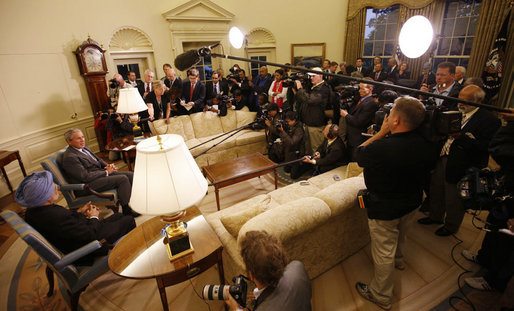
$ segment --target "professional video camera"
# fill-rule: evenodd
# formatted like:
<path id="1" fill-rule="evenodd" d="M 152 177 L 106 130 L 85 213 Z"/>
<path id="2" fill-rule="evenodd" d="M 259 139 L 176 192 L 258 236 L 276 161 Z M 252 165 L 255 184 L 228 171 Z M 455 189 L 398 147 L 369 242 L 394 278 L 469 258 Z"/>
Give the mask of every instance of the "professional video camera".
<path id="1" fill-rule="evenodd" d="M 109 80 L 109 86 L 111 89 L 115 89 L 120 86 L 120 84 L 117 80 L 113 78 L 114 79 Z"/>
<path id="2" fill-rule="evenodd" d="M 299 80 L 301 82 L 304 87 L 309 83 L 310 83 L 310 75 L 307 74 L 302 72 L 296 72 L 286 77 L 282 78 L 282 83 L 283 87 L 291 87 L 295 88 L 296 86 L 295 80 Z"/>
<path id="3" fill-rule="evenodd" d="M 394 105 L 394 103 L 388 103 L 375 112 L 375 117 L 374 122 L 375 122 L 372 126 L 373 130 L 377 132 L 380 131 L 382 125 L 386 115 L 387 117 L 390 113 L 390 112 Z"/>
<path id="4" fill-rule="evenodd" d="M 229 84 L 234 82 L 230 79 L 234 79 L 239 82 L 240 82 L 238 71 L 240 70 L 235 66 L 229 69 L 230 73 L 226 78 L 227 78 Z"/>
<path id="5" fill-rule="evenodd" d="M 442 106 L 438 106 L 433 98 L 430 98 L 426 100 L 422 100 L 422 102 L 425 106 L 427 114 L 425 125 L 426 134 L 430 136 L 427 137 L 441 137 L 446 136 L 450 134 L 457 133 L 461 131 L 461 125 L 462 115 L 460 111 L 456 111 L 448 110 Z"/>
<path id="6" fill-rule="evenodd" d="M 227 114 L 227 104 L 233 101 L 235 99 L 232 97 L 227 96 L 229 95 L 217 95 L 218 103 L 219 116 L 226 116 Z"/>
<path id="7" fill-rule="evenodd" d="M 341 84 L 335 87 L 334 89 L 337 93 L 339 97 L 340 109 L 349 110 L 351 105 L 353 104 L 355 100 L 359 96 L 359 85 L 356 83 L 352 83 L 348 84 Z"/>
<path id="8" fill-rule="evenodd" d="M 463 178 L 457 183 L 457 187 L 464 209 L 481 210 L 490 210 L 491 208 L 500 204 L 506 199 L 512 197 L 510 193 L 507 192 L 503 184 L 503 174 L 497 170 L 491 170 L 487 168 L 481 170 L 476 168 L 470 168 L 464 178 Z"/>
<path id="9" fill-rule="evenodd" d="M 244 308 L 246 307 L 247 285 L 246 281 L 243 279 L 248 279 L 244 276 L 240 275 L 233 278 L 234 285 L 205 285 L 203 289 L 202 298 L 205 300 L 225 300 L 229 298 L 227 295 L 226 290 L 228 287 L 229 294 L 235 299 L 238 304 Z"/>

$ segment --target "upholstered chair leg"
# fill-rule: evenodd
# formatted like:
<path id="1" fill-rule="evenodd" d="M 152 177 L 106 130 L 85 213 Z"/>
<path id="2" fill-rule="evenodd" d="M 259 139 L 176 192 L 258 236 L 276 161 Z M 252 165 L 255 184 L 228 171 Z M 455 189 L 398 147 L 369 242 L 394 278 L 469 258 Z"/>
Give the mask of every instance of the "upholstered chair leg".
<path id="1" fill-rule="evenodd" d="M 54 275 L 52 270 L 47 266 L 46 269 L 46 275 L 49 285 L 49 290 L 47 294 L 47 297 L 51 297 L 53 295 L 54 285 Z"/>

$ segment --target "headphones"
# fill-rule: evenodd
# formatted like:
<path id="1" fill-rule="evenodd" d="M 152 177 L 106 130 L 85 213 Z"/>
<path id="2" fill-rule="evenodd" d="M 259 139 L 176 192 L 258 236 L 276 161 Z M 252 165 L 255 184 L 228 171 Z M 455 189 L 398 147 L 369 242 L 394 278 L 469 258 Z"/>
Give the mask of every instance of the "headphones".
<path id="1" fill-rule="evenodd" d="M 331 124 L 331 125 L 327 134 L 327 138 L 329 139 L 333 139 L 336 138 L 336 133 L 334 133 L 334 129 L 336 126 L 336 124 L 335 123 Z"/>

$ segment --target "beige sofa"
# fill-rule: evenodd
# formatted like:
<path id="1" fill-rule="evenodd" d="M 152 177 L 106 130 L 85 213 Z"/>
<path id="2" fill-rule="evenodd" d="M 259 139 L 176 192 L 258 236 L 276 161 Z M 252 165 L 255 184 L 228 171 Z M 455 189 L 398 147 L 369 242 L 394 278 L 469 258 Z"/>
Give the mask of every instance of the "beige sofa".
<path id="1" fill-rule="evenodd" d="M 365 188 L 362 171 L 354 162 L 347 166 L 343 166 L 309 179 L 310 185 L 295 183 L 262 195 L 257 196 L 207 216 L 206 219 L 219 237 L 224 247 L 223 258 L 226 280 L 245 271 L 238 244 L 246 232 L 253 230 L 264 230 L 281 240 L 290 259 L 303 261 L 311 279 L 316 277 L 364 247 L 370 241 L 366 212 L 358 207 L 356 196 L 359 190 Z M 332 178 L 337 174 L 342 180 L 336 181 Z"/>
<path id="2" fill-rule="evenodd" d="M 202 112 L 181 116 L 171 118 L 168 125 L 162 120 L 157 120 L 148 123 L 153 135 L 162 134 L 177 134 L 182 136 L 189 148 L 195 146 L 221 134 L 235 129 L 251 122 L 256 118 L 256 112 L 250 112 L 247 110 L 233 110 L 229 109 L 226 116 L 220 117 L 216 114 L 212 112 Z M 257 152 L 266 153 L 266 145 L 265 134 L 263 130 L 257 131 L 248 129 L 244 129 L 221 143 L 196 159 L 197 164 L 201 167 L 225 160 L 239 157 Z M 190 151 L 194 157 L 203 152 L 213 145 L 219 142 L 228 136 L 227 135 L 212 141 Z"/>

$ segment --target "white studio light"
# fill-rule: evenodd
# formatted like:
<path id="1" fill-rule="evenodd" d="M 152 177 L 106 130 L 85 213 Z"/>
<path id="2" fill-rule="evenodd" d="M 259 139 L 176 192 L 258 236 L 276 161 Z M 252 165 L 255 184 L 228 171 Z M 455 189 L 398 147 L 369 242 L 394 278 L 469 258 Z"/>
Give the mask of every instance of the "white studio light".
<path id="1" fill-rule="evenodd" d="M 244 38 L 244 34 L 242 33 L 240 29 L 234 26 L 234 27 L 231 28 L 229 32 L 229 40 L 231 44 L 234 48 L 239 49 L 242 47 Z"/>
<path id="2" fill-rule="evenodd" d="M 417 15 L 408 19 L 403 26 L 400 32 L 399 39 L 399 45 L 403 54 L 409 58 L 417 58 L 424 54 L 431 45 L 433 38 L 433 29 L 429 20 L 425 16 Z"/>

